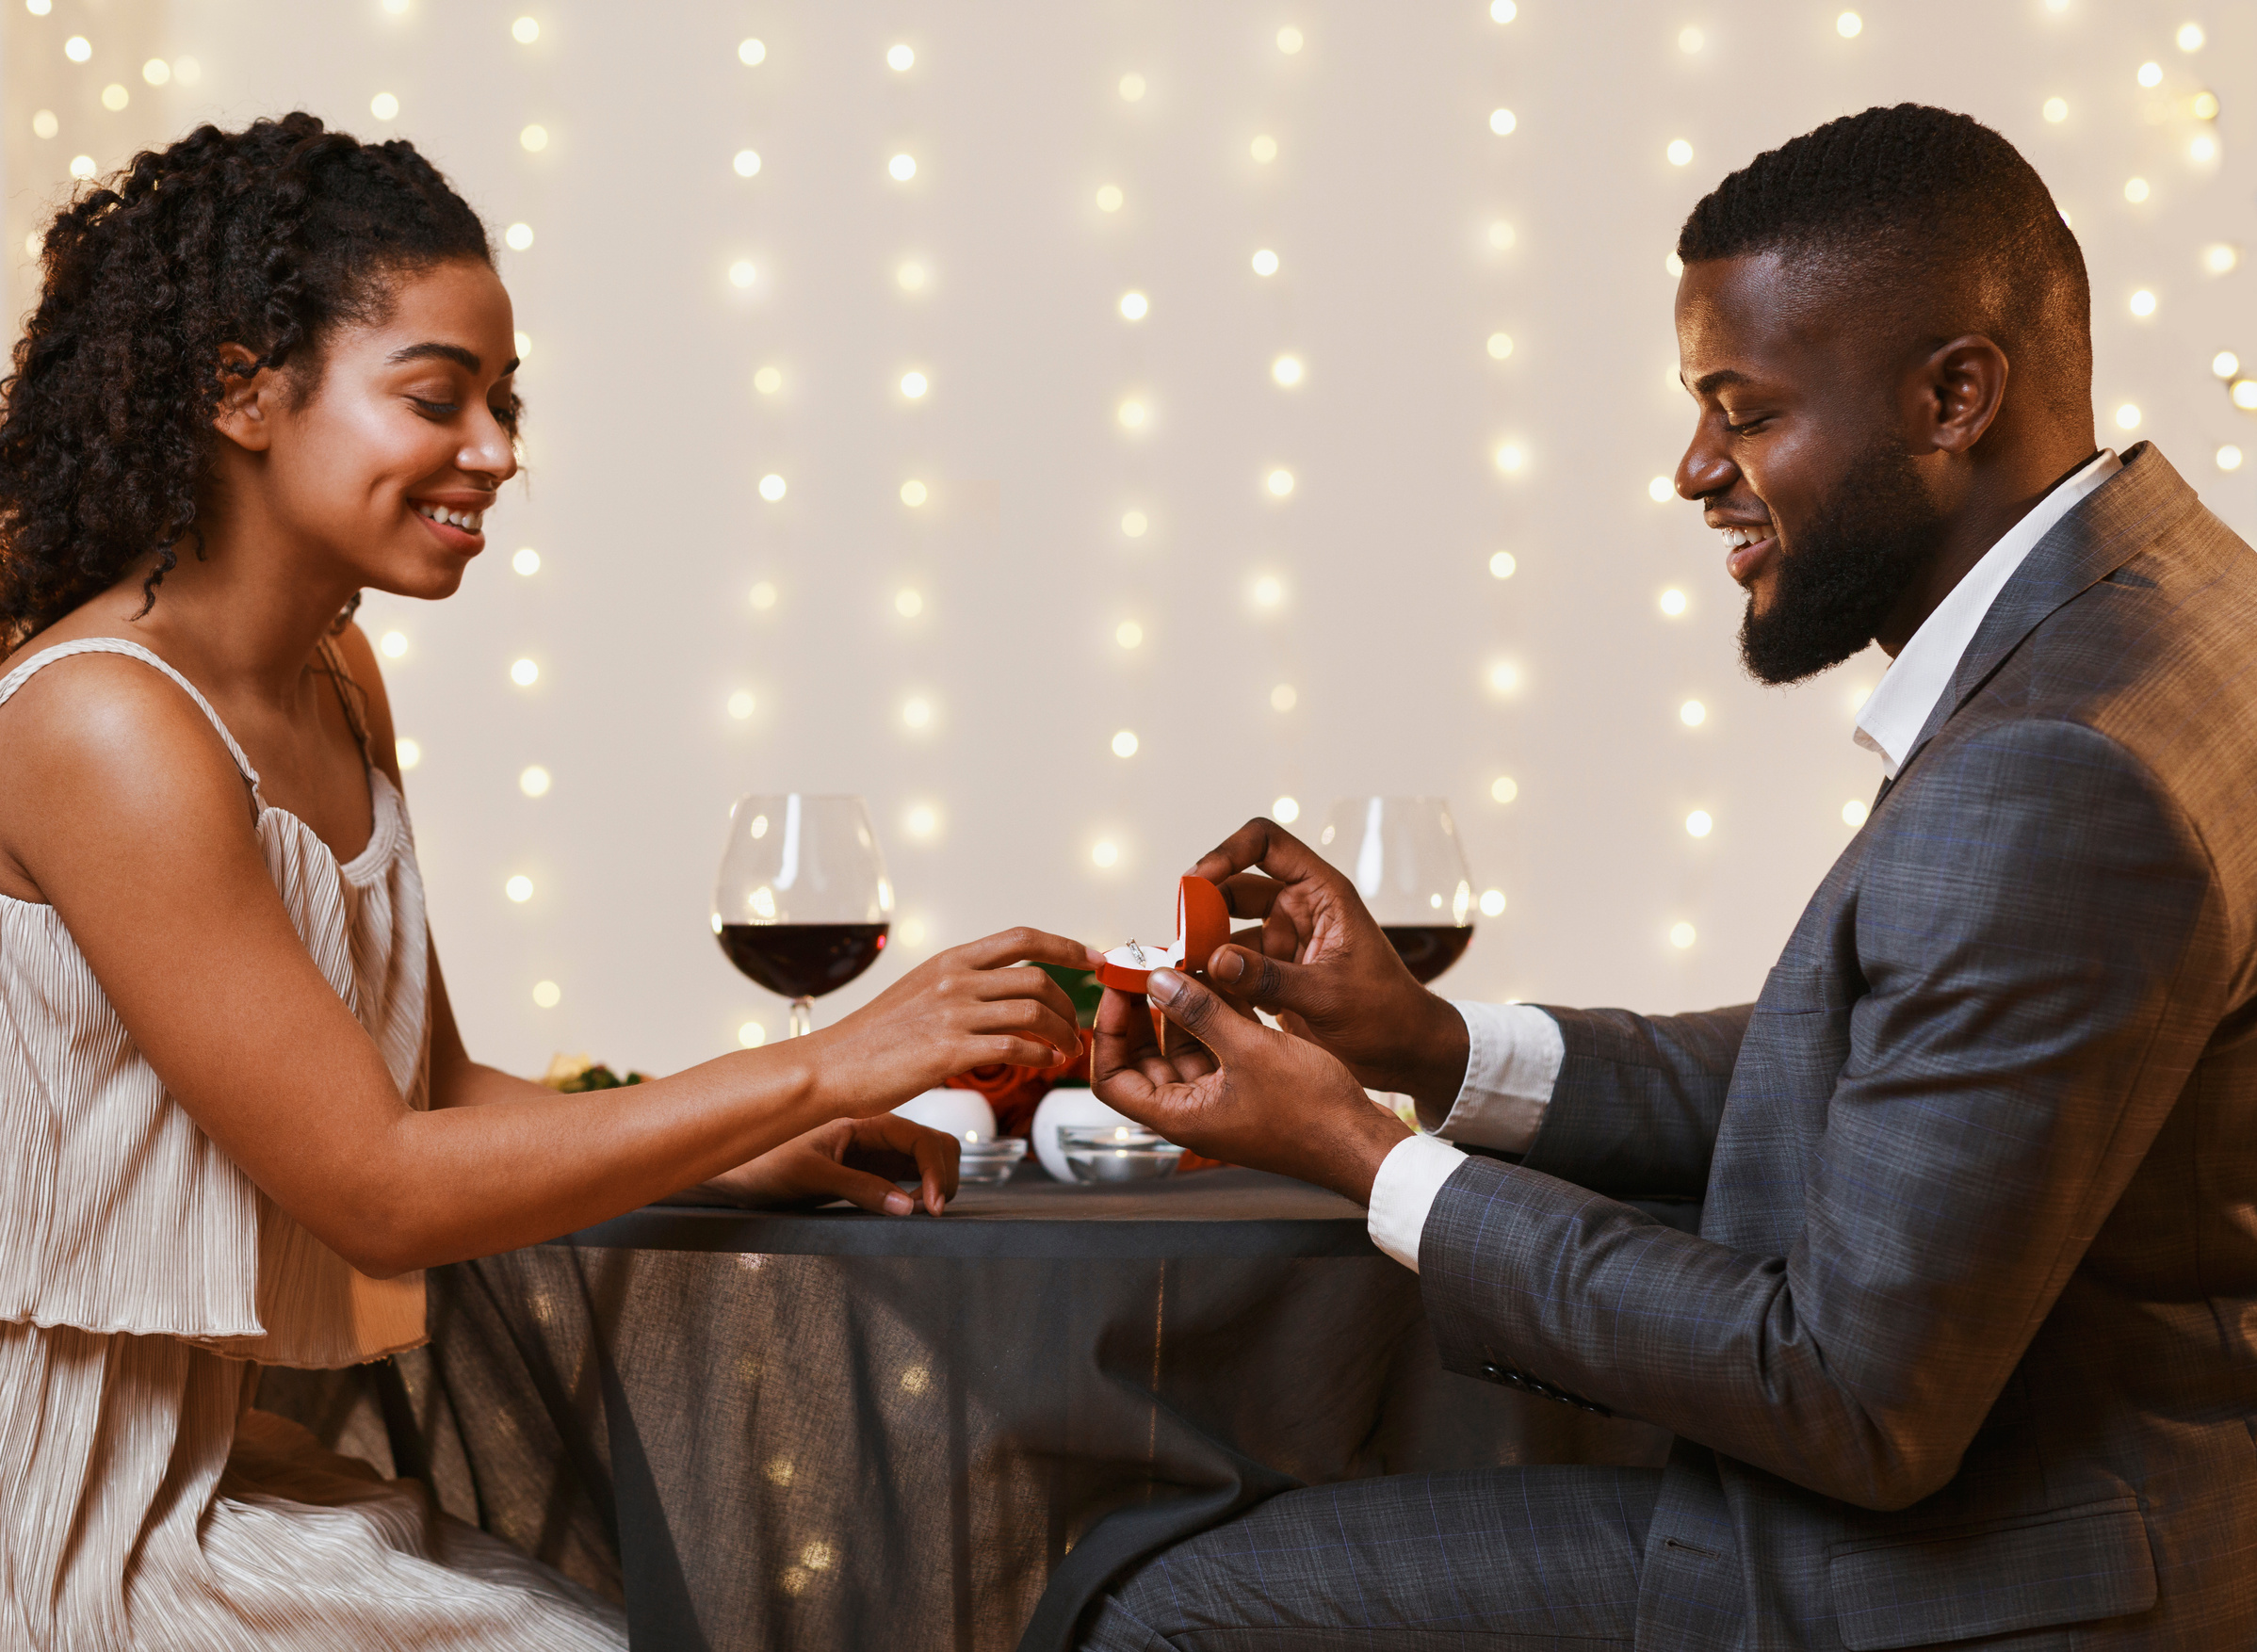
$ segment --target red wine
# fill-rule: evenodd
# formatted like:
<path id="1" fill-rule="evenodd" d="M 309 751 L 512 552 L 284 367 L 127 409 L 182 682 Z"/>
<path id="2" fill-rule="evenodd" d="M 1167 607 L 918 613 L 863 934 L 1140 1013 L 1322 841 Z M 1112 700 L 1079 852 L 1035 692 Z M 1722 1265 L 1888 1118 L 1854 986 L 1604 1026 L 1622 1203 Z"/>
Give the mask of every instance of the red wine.
<path id="1" fill-rule="evenodd" d="M 1382 930 L 1416 980 L 1422 983 L 1430 982 L 1456 963 L 1466 951 L 1474 933 L 1473 925 L 1385 925 Z"/>
<path id="2" fill-rule="evenodd" d="M 885 923 L 723 924 L 719 938 L 723 949 L 739 971 L 769 991 L 791 998 L 820 996 L 844 986 L 866 970 L 886 946 L 890 925 Z"/>

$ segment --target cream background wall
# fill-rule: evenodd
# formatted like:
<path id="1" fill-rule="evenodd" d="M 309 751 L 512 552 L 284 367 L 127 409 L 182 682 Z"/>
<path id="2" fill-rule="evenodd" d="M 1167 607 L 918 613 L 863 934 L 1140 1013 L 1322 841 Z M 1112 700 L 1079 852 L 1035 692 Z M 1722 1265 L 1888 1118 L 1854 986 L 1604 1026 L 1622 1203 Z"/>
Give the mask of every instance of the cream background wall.
<path id="1" fill-rule="evenodd" d="M 2257 105 L 2257 20 L 2250 6 L 1869 0 L 1846 35 L 1840 4 L 1526 1 L 1508 24 L 1473 0 L 1384 6 L 1328 0 L 901 0 L 853 5 L 443 0 L 6 0 L 1 153 L 11 315 L 35 297 L 24 241 L 68 187 L 73 156 L 106 169 L 191 126 L 304 106 L 364 137 L 410 136 L 521 249 L 500 254 L 528 348 L 528 478 L 488 520 L 490 549 L 447 604 L 369 597 L 364 621 L 402 651 L 387 665 L 443 959 L 474 1052 L 525 1071 L 563 1048 L 663 1069 L 782 1028 L 782 1006 L 733 974 L 706 930 L 726 805 L 747 789 L 860 791 L 869 799 L 902 900 L 895 949 L 819 1013 L 834 1017 L 934 947 L 1022 919 L 1109 943 L 1166 929 L 1173 874 L 1249 814 L 1366 790 L 1451 797 L 1482 888 L 1508 898 L 1444 986 L 1456 994 L 1681 1008 L 1748 996 L 1879 776 L 1849 738 L 1855 702 L 1886 662 L 1872 655 L 1792 692 L 1756 688 L 1736 669 L 1737 597 L 1692 506 L 1649 498 L 1690 429 L 1675 373 L 1667 252 L 1683 213 L 1727 170 L 1835 114 L 1909 98 L 1968 110 L 2021 144 L 2070 214 L 2093 272 L 2103 441 L 2152 438 L 2233 526 L 2257 534 L 2257 426 L 2211 374 L 2220 349 L 2257 363 L 2249 265 L 2212 274 L 2205 248 L 2257 244 L 2247 117 Z"/>

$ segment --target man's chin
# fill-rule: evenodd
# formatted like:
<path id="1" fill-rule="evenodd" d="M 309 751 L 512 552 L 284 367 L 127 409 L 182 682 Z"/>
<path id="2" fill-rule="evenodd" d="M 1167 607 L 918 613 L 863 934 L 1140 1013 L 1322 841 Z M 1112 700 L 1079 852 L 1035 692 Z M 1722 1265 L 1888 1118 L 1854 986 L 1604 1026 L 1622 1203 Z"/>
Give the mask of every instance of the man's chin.
<path id="1" fill-rule="evenodd" d="M 1738 637 L 1744 669 L 1758 682 L 1770 687 L 1787 687 L 1808 680 L 1858 655 L 1873 640 L 1870 628 L 1862 635 L 1853 635 L 1850 627 L 1820 627 L 1772 612 L 1759 615 L 1756 596 L 1751 594 Z"/>

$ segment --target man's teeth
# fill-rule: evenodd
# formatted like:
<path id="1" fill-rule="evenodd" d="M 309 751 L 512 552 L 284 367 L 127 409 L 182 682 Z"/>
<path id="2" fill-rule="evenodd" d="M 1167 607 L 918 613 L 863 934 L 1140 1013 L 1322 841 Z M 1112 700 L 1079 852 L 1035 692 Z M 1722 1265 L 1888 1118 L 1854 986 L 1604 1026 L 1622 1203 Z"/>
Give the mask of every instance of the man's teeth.
<path id="1" fill-rule="evenodd" d="M 467 531 L 479 531 L 482 521 L 482 511 L 470 511 L 455 510 L 443 507 L 417 504 L 414 508 L 418 513 L 431 520 L 458 527 Z"/>
<path id="2" fill-rule="evenodd" d="M 1720 529 L 1729 550 L 1740 549 L 1770 536 L 1768 526 L 1759 528 L 1733 526 Z"/>

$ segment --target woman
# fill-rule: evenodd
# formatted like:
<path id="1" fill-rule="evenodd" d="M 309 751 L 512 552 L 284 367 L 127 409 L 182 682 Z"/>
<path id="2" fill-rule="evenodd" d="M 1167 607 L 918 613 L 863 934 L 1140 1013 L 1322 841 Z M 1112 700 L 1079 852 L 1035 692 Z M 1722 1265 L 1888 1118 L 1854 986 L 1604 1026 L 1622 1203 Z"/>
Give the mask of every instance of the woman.
<path id="1" fill-rule="evenodd" d="M 939 955 L 828 1029 L 621 1092 L 562 1096 L 469 1061 L 457 1033 L 425 920 L 382 676 L 349 613 L 364 587 L 430 600 L 452 593 L 483 543 L 481 518 L 515 468 L 512 315 L 477 216 L 405 141 L 366 147 L 300 113 L 229 134 L 208 126 L 76 199 L 46 235 L 43 287 L 0 413 L 0 1644 L 66 1647 L 616 1646 L 623 1637 L 609 1608 L 251 1405 L 256 1363 L 338 1368 L 424 1339 L 422 1268 L 535 1242 L 700 1182 L 748 1200 L 840 1196 L 902 1213 L 910 1201 L 856 1158 L 913 1158 L 930 1211 L 954 1190 L 953 1144 L 885 1113 L 907 1096 L 985 1061 L 1046 1064 L 1080 1045 L 1069 1002 L 1027 959 L 1082 964 L 1079 945 L 1020 931 Z"/>

